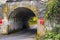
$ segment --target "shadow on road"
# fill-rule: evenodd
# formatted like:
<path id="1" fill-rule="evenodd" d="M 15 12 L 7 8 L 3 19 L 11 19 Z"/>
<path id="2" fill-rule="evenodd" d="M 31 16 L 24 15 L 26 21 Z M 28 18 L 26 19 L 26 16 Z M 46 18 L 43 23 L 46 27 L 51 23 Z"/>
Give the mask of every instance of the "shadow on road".
<path id="1" fill-rule="evenodd" d="M 20 29 L 13 31 L 8 34 L 8 35 L 15 34 L 17 33 L 21 35 L 22 34 L 28 33 L 31 34 L 37 34 L 37 30 L 35 29 L 29 29 L 19 30 Z"/>
<path id="2" fill-rule="evenodd" d="M 13 40 L 22 40 L 20 39 L 25 40 L 26 39 L 27 40 L 34 39 L 36 35 L 37 31 L 36 29 L 25 29 L 21 31 L 15 31 L 7 35 L 0 35 L 0 40 L 6 40 L 4 39 Z"/>

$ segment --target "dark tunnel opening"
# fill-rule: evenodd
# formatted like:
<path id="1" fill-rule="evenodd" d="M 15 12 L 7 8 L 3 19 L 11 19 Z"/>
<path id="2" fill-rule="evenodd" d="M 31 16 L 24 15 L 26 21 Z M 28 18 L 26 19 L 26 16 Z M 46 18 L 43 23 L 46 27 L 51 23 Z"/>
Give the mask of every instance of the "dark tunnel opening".
<path id="1" fill-rule="evenodd" d="M 10 20 L 14 20 L 13 21 L 10 25 L 11 27 L 11 31 L 19 29 L 24 29 L 22 30 L 26 29 L 30 29 L 29 20 L 33 17 L 35 17 L 35 15 L 33 11 L 27 8 L 21 7 L 20 7 L 16 9 L 12 12 L 11 13 L 8 19 Z M 33 30 L 38 31 L 36 29 Z"/>

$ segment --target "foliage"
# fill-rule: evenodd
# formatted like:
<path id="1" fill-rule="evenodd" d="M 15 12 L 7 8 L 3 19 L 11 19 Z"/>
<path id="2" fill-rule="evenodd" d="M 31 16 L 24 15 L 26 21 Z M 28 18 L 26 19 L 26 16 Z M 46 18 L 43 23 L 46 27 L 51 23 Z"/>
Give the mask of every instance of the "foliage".
<path id="1" fill-rule="evenodd" d="M 58 2 L 59 4 L 58 0 L 50 0 L 48 3 L 47 9 L 45 17 L 45 19 L 54 20 L 57 15 L 58 11 Z"/>
<path id="2" fill-rule="evenodd" d="M 60 40 L 60 33 L 56 34 L 55 32 L 49 32 L 45 35 L 44 40 L 51 40 L 49 39 L 54 40 Z"/>
<path id="3" fill-rule="evenodd" d="M 52 26 L 54 22 L 55 24 L 57 20 L 56 19 L 60 12 L 59 13 L 60 9 L 59 6 L 60 8 L 60 0 L 50 0 L 48 3 L 47 9 L 45 17 L 45 21 L 50 20 L 50 21 L 52 24 Z M 50 32 L 46 32 L 46 34 L 43 39 L 44 40 L 60 40 L 60 25 L 59 27 L 55 26 L 56 27 L 51 27 L 54 29 Z"/>
<path id="4" fill-rule="evenodd" d="M 50 22 L 53 29 L 54 26 L 55 28 L 58 22 L 59 16 L 58 18 L 60 11 L 60 1 L 58 0 L 50 0 L 48 3 L 47 9 L 45 17 L 45 23 L 48 19 Z"/>

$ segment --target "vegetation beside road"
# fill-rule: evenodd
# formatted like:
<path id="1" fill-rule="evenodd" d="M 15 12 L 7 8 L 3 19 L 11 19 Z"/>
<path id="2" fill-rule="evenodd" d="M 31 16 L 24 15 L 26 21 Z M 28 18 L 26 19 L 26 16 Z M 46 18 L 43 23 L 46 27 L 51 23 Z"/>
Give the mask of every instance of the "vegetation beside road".
<path id="1" fill-rule="evenodd" d="M 51 31 L 47 31 L 46 29 L 46 33 L 43 37 L 39 37 L 38 40 L 60 40 L 60 26 L 56 26 L 59 25 L 60 25 L 60 23 L 58 24 L 57 25 L 58 22 L 57 17 L 59 20 L 59 17 L 58 17 L 60 13 L 59 10 L 60 12 L 60 0 L 51 0 L 48 2 L 47 9 L 45 16 L 45 23 L 48 19 L 50 21 L 52 28 L 52 30 Z"/>

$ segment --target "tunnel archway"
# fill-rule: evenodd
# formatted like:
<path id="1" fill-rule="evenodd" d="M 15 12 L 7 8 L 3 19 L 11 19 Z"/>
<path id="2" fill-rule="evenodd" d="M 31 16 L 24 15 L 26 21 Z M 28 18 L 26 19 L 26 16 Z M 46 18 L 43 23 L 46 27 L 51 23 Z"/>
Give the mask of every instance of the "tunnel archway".
<path id="1" fill-rule="evenodd" d="M 17 29 L 15 30 L 20 29 L 29 29 L 30 25 L 29 26 L 29 21 L 32 17 L 36 17 L 36 16 L 33 11 L 27 8 L 23 7 L 18 7 L 20 8 L 17 8 L 13 11 L 11 13 L 8 18 L 9 20 L 10 22 L 11 20 L 11 25 L 10 23 L 11 28 L 10 29 L 12 30 Z M 35 22 L 37 22 L 36 20 Z"/>

